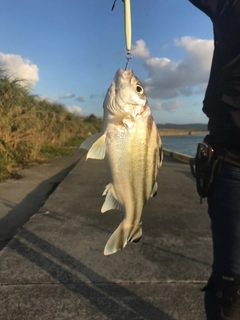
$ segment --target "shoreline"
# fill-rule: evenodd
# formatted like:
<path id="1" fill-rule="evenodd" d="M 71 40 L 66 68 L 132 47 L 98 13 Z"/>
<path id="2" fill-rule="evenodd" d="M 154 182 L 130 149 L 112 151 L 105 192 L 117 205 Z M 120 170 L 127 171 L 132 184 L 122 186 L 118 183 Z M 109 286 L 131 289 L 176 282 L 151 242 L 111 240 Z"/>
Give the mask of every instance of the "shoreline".
<path id="1" fill-rule="evenodd" d="M 175 129 L 160 128 L 162 129 L 159 129 L 158 127 L 158 131 L 161 137 L 162 136 L 180 136 L 189 135 L 206 134 L 207 136 L 208 132 L 209 131 L 193 130 Z"/>

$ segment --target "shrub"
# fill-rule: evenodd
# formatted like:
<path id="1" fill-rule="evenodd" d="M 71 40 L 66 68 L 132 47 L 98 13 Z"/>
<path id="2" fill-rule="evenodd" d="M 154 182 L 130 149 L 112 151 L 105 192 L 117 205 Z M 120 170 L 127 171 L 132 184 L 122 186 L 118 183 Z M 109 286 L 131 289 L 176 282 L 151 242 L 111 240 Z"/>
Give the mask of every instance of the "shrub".
<path id="1" fill-rule="evenodd" d="M 67 111 L 62 104 L 50 102 L 47 100 L 42 100 L 30 93 L 22 80 L 8 78 L 1 69 L 0 71 L 0 180 L 12 172 L 16 167 L 23 166 L 37 160 L 41 159 L 45 156 L 61 154 L 61 148 L 68 146 L 76 146 L 77 143 L 82 141 L 86 136 L 100 131 L 102 121 L 93 115 L 83 119 Z M 55 147 L 57 152 L 53 151 Z"/>

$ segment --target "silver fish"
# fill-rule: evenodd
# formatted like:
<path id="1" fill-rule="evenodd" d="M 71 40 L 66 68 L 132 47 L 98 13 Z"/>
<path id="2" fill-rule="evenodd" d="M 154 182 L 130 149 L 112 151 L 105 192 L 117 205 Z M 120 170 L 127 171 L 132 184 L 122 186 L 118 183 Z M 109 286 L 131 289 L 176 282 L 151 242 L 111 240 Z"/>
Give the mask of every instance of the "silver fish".
<path id="1" fill-rule="evenodd" d="M 80 148 L 89 150 L 87 154 L 87 158 L 98 159 L 105 159 L 107 169 L 110 182 L 106 187 L 103 193 L 106 198 L 101 210 L 103 212 L 114 209 L 121 210 L 124 214 L 124 219 L 109 239 L 104 250 L 105 255 L 112 254 L 125 247 L 128 242 L 138 242 L 142 236 L 142 227 L 141 218 L 143 207 L 149 197 L 154 196 L 157 192 L 157 184 L 156 180 L 158 169 L 162 163 L 162 147 L 161 140 L 148 103 L 143 86 L 131 69 L 125 70 L 119 69 L 116 73 L 111 85 L 107 92 L 103 105 L 104 111 L 103 124 L 101 132 L 90 137 L 81 144 Z"/>

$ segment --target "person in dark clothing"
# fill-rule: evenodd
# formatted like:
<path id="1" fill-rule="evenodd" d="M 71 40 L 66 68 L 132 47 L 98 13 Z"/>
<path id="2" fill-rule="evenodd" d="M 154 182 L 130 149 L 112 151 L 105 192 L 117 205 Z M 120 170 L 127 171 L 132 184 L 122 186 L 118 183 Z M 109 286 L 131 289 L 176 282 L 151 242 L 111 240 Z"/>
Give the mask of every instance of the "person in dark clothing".
<path id="1" fill-rule="evenodd" d="M 221 162 L 221 168 L 216 178 L 213 191 L 208 197 L 208 210 L 211 221 L 211 225 L 213 244 L 213 257 L 212 274 L 205 289 L 205 309 L 208 320 L 240 320 L 240 0 L 188 0 L 195 6 L 209 16 L 213 24 L 214 38 L 214 50 L 210 76 L 203 103 L 203 111 L 209 119 L 208 126 L 209 134 L 205 137 L 204 141 L 213 148 L 215 155 Z"/>

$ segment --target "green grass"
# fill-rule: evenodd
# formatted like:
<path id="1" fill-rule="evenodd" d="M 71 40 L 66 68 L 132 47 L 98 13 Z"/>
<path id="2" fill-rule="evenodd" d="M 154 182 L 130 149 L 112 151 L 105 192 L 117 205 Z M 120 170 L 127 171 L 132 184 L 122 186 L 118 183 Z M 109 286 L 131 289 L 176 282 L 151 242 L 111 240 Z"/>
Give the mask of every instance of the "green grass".
<path id="1" fill-rule="evenodd" d="M 79 136 L 81 137 L 73 137 L 69 139 L 69 140 L 65 142 L 65 146 L 67 147 L 71 147 L 76 146 L 74 147 L 79 147 L 82 142 L 87 138 L 85 137 Z"/>
<path id="2" fill-rule="evenodd" d="M 41 155 L 45 158 L 49 158 L 62 156 L 71 155 L 75 154 L 78 150 L 78 148 L 76 147 L 71 148 L 61 147 L 47 146 L 43 146 L 40 151 Z"/>

